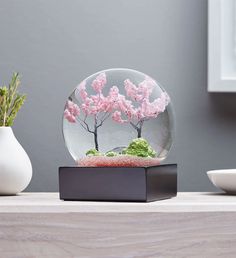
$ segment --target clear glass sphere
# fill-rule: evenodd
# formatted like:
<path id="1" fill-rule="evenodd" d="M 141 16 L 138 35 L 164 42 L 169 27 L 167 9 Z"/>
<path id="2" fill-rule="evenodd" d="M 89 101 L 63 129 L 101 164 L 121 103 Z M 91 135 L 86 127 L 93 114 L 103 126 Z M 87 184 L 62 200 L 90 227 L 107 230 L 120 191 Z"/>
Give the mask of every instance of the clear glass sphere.
<path id="1" fill-rule="evenodd" d="M 77 86 L 67 100 L 65 106 L 63 118 L 63 132 L 66 145 L 71 155 L 79 166 L 150 166 L 157 165 L 166 158 L 172 144 L 173 138 L 173 112 L 171 102 L 169 96 L 163 88 L 156 81 L 146 74 L 130 69 L 120 69 L 111 69 L 98 72 L 88 77 Z"/>

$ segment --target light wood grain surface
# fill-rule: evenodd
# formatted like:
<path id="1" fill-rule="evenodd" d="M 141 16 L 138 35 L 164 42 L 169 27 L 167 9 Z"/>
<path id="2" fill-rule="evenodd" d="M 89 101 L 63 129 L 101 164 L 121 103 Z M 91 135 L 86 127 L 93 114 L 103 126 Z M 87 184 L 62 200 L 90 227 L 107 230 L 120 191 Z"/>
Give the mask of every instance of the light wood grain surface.
<path id="1" fill-rule="evenodd" d="M 53 213 L 75 212 L 79 213 L 90 212 L 120 212 L 118 213 L 127 212 L 193 212 L 226 211 L 236 211 L 236 196 L 232 196 L 221 193 L 196 193 L 198 192 L 188 193 L 178 193 L 177 197 L 170 199 L 148 203 L 126 202 L 89 202 L 65 201 L 59 200 L 59 193 L 22 193 L 17 196 L 0 196 L 0 213 L 7 212 L 48 213 L 48 212 Z"/>
<path id="2" fill-rule="evenodd" d="M 51 258 L 55 257 L 108 258 L 156 258 L 163 257 L 172 258 L 179 257 L 194 258 L 198 257 L 203 258 L 213 257 L 236 258 L 236 197 L 230 196 L 201 193 L 181 193 L 175 199 L 152 203 L 107 203 L 77 202 L 65 202 L 58 200 L 58 193 L 48 193 L 32 194 L 28 193 L 13 197 L 0 197 L 0 258 L 25 258 L 44 257 Z"/>

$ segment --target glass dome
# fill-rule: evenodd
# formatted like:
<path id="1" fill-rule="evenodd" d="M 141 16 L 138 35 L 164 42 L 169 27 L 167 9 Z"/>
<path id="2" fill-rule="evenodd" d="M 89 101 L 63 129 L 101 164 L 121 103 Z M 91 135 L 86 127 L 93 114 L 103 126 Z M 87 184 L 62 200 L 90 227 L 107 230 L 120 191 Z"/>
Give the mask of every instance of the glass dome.
<path id="1" fill-rule="evenodd" d="M 130 69 L 119 69 L 106 70 L 95 73 L 84 80 L 76 87 L 66 102 L 63 117 L 63 132 L 66 145 L 71 155 L 79 166 L 138 166 L 142 167 L 158 165 L 166 158 L 172 144 L 173 138 L 173 113 L 170 99 L 166 91 L 156 81 L 146 74 Z"/>

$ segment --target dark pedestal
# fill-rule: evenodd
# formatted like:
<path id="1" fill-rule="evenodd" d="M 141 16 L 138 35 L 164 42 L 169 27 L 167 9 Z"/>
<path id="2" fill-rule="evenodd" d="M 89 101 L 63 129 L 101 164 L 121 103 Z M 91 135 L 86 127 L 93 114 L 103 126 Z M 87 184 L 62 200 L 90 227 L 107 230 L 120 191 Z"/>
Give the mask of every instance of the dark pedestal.
<path id="1" fill-rule="evenodd" d="M 65 200 L 94 201 L 128 201 L 147 202 L 170 198 L 176 196 L 177 192 L 177 164 L 168 164 L 162 165 L 150 167 L 59 167 L 59 185 L 60 199 Z"/>

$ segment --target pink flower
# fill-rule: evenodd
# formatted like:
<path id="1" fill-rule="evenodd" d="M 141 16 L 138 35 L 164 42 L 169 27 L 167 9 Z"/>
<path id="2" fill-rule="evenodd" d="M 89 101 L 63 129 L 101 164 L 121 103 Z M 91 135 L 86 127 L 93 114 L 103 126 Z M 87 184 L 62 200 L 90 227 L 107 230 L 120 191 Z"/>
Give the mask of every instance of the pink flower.
<path id="1" fill-rule="evenodd" d="M 153 87 L 154 86 L 156 85 L 156 81 L 150 77 L 149 76 L 145 76 L 145 81 L 148 82 L 149 85 Z"/>
<path id="2" fill-rule="evenodd" d="M 109 93 L 106 97 L 102 94 L 102 90 L 105 85 L 107 81 L 106 78 L 106 74 L 103 72 L 98 75 L 93 81 L 91 85 L 96 92 L 96 94 L 88 96 L 88 94 L 86 90 L 86 81 L 84 81 L 78 85 L 76 89 L 75 94 L 78 100 L 81 102 L 80 107 L 86 116 L 87 115 L 96 115 L 103 112 L 112 112 L 115 104 L 116 106 L 117 99 L 119 95 L 119 89 L 115 86 L 114 86 L 110 89 Z"/>
<path id="3" fill-rule="evenodd" d="M 67 102 L 67 108 L 71 114 L 75 115 L 73 116 L 78 116 L 80 113 L 80 109 L 77 104 L 76 104 L 73 102 L 69 100 Z"/>
<path id="4" fill-rule="evenodd" d="M 153 89 L 156 84 L 154 80 L 149 77 L 146 77 L 145 80 L 140 83 L 138 87 L 138 91 L 142 97 L 141 98 L 140 100 L 147 98 L 149 98 L 150 94 L 152 93 Z"/>
<path id="5" fill-rule="evenodd" d="M 112 86 L 114 87 L 111 87 L 109 92 L 109 96 L 113 101 L 117 100 L 119 94 L 119 90 L 117 86 Z"/>
<path id="6" fill-rule="evenodd" d="M 142 119 L 143 117 L 144 119 L 144 114 L 141 109 L 142 108 L 138 108 L 134 111 L 133 118 L 134 118 L 138 120 L 138 121 Z"/>
<path id="7" fill-rule="evenodd" d="M 79 84 L 75 90 L 75 97 L 79 100 L 80 97 L 83 101 L 84 100 L 86 99 L 88 95 L 86 91 L 86 82 L 85 80 L 83 81 Z"/>
<path id="8" fill-rule="evenodd" d="M 135 84 L 134 84 L 128 79 L 127 78 L 124 82 L 124 84 L 127 96 L 134 100 L 136 100 L 138 92 L 138 89 Z"/>
<path id="9" fill-rule="evenodd" d="M 160 99 L 159 97 L 156 101 L 157 105 L 157 110 L 158 108 L 159 113 L 164 112 L 166 107 L 169 103 L 170 99 L 167 93 L 166 92 L 162 92 L 164 93 L 161 93 Z"/>
<path id="10" fill-rule="evenodd" d="M 81 103 L 81 108 L 85 115 L 88 115 L 89 113 L 89 106 L 87 104 L 83 103 L 82 105 Z"/>
<path id="11" fill-rule="evenodd" d="M 169 97 L 166 92 L 162 92 L 160 97 L 155 100 L 151 103 L 147 100 L 143 101 L 142 105 L 141 106 L 141 113 L 142 113 L 144 117 L 157 117 L 160 113 L 164 112 L 166 107 L 169 103 L 170 100 Z"/>
<path id="12" fill-rule="evenodd" d="M 68 120 L 68 122 L 73 123 L 77 122 L 76 121 L 75 115 L 74 117 L 67 108 L 66 110 L 65 108 L 64 113 L 64 118 Z"/>
<path id="13" fill-rule="evenodd" d="M 101 92 L 107 81 L 106 78 L 106 74 L 103 72 L 101 73 L 97 76 L 95 80 L 93 80 L 92 85 L 92 86 L 95 91 L 95 92 L 100 93 L 101 93 Z"/>
<path id="14" fill-rule="evenodd" d="M 66 106 L 66 108 L 64 112 L 64 118 L 68 120 L 69 122 L 74 123 L 76 122 L 76 117 L 79 116 L 80 112 L 80 109 L 77 104 L 73 103 L 72 101 L 68 100 Z"/>
<path id="15" fill-rule="evenodd" d="M 126 122 L 126 120 L 123 120 L 121 117 L 121 112 L 120 111 L 116 111 L 112 114 L 112 118 L 115 122 L 122 123 Z"/>
<path id="16" fill-rule="evenodd" d="M 91 95 L 91 99 L 92 99 L 94 105 L 96 105 L 98 103 L 101 98 L 99 95 Z"/>
<path id="17" fill-rule="evenodd" d="M 162 112 L 164 112 L 166 107 L 169 103 L 170 99 L 166 92 L 162 92 L 159 98 L 155 99 L 152 103 L 149 99 L 152 93 L 154 87 L 156 83 L 151 77 L 146 76 L 144 80 L 137 86 L 127 78 L 124 82 L 124 87 L 127 95 L 132 101 L 128 100 L 124 95 L 118 94 L 117 102 L 114 106 L 114 108 L 119 110 L 119 113 L 115 112 L 113 116 L 113 120 L 121 124 L 123 121 L 135 122 L 134 123 L 141 126 L 141 122 L 150 118 L 155 118 Z M 121 119 L 121 112 L 124 114 L 127 120 Z"/>
<path id="18" fill-rule="evenodd" d="M 103 97 L 98 106 L 100 111 L 107 112 L 111 112 L 113 107 L 113 101 L 109 96 L 107 97 Z"/>

